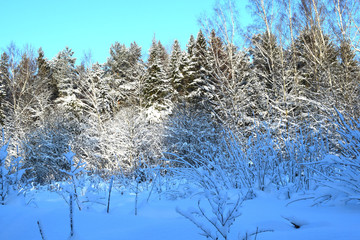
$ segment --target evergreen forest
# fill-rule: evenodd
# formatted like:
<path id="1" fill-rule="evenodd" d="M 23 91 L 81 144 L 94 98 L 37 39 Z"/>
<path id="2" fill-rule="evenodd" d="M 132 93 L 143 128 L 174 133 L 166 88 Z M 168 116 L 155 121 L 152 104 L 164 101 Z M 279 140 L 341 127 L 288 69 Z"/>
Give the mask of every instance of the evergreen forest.
<path id="1" fill-rule="evenodd" d="M 108 60 L 104 63 L 93 62 L 90 57 L 85 57 L 81 63 L 75 59 L 73 49 L 66 47 L 49 60 L 41 48 L 35 51 L 30 47 L 19 48 L 13 43 L 1 51 L 0 70 L 0 120 L 3 130 L 3 146 L 11 157 L 1 156 L 3 187 L 5 176 L 23 170 L 19 183 L 29 181 L 35 184 L 46 184 L 66 179 L 71 166 L 64 155 L 70 148 L 86 165 L 86 175 L 99 176 L 107 180 L 116 175 L 151 182 L 155 178 L 151 169 L 161 169 L 161 175 L 175 176 L 180 169 L 203 169 L 212 179 L 220 179 L 224 186 L 237 188 L 248 187 L 264 190 L 270 184 L 280 187 L 290 186 L 296 189 L 309 189 L 320 183 L 339 183 L 353 190 L 347 192 L 349 198 L 360 193 L 359 165 L 360 147 L 360 66 L 359 62 L 360 30 L 359 1 L 345 0 L 283 0 L 275 1 L 253 0 L 248 9 L 253 15 L 254 25 L 241 27 L 241 18 L 233 1 L 220 1 L 215 5 L 213 14 L 199 19 L 200 26 L 197 35 L 190 36 L 185 49 L 176 39 L 170 50 L 154 37 L 147 57 L 142 56 L 143 50 L 136 42 L 126 45 L 116 41 L 110 46 Z M 204 186 L 211 188 L 211 182 L 203 179 Z"/>

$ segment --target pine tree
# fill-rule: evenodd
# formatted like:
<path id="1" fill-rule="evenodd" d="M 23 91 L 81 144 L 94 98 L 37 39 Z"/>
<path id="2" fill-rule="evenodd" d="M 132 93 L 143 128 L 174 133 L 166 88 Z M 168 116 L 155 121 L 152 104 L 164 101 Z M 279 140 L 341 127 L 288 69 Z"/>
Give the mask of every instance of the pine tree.
<path id="1" fill-rule="evenodd" d="M 131 64 L 129 61 L 129 55 L 128 50 L 125 45 L 115 42 L 110 49 L 110 57 L 108 60 L 106 65 L 109 69 L 109 76 L 111 79 L 110 83 L 111 95 L 115 102 L 119 104 L 127 100 L 126 94 L 120 90 L 120 87 L 127 84 L 130 80 L 130 74 Z"/>
<path id="2" fill-rule="evenodd" d="M 38 69 L 37 74 L 37 81 L 41 83 L 46 89 L 47 92 L 48 90 L 51 94 L 52 99 L 50 100 L 54 100 L 57 98 L 58 94 L 58 90 L 56 85 L 52 80 L 52 76 L 50 64 L 48 60 L 49 59 L 46 59 L 43 51 L 41 47 L 38 51 L 38 56 L 36 60 L 37 68 Z"/>
<path id="3" fill-rule="evenodd" d="M 141 51 L 141 47 L 135 42 L 134 42 L 130 44 L 129 53 L 129 61 L 131 65 L 131 66 L 135 66 L 141 59 L 142 54 Z"/>
<path id="4" fill-rule="evenodd" d="M 145 70 L 145 67 L 142 59 L 141 48 L 142 47 L 138 46 L 136 42 L 134 42 L 130 44 L 129 53 L 129 61 L 131 64 L 131 68 L 128 70 L 131 71 L 130 78 L 131 87 L 130 85 L 129 89 L 131 89 L 131 94 L 129 98 L 129 102 L 131 105 L 135 105 L 139 106 L 140 104 L 140 99 L 142 84 L 142 82 Z"/>

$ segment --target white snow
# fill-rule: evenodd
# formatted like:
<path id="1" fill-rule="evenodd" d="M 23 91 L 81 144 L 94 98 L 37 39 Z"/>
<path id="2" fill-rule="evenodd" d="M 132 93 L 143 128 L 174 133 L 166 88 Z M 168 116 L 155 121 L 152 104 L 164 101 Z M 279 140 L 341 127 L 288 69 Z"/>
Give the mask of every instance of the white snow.
<path id="1" fill-rule="evenodd" d="M 84 240 L 99 239 L 130 240 L 141 239 L 153 240 L 165 239 L 177 240 L 189 239 L 194 240 L 206 238 L 199 234 L 200 230 L 192 223 L 177 212 L 176 207 L 186 211 L 190 209 L 196 209 L 200 193 L 184 199 L 169 200 L 164 194 L 159 201 L 159 195 L 153 193 L 148 203 L 149 192 L 145 191 L 139 194 L 138 215 L 134 216 L 134 209 L 135 195 L 128 192 L 123 193 L 118 189 L 114 189 L 111 198 L 110 214 L 106 214 L 106 191 L 99 191 L 99 200 L 102 196 L 103 205 L 92 203 L 84 204 L 82 212 L 75 208 L 74 219 L 75 239 Z M 310 200 L 298 201 L 286 205 L 295 199 L 305 198 L 298 195 L 289 200 L 280 199 L 276 194 L 257 191 L 255 198 L 244 201 L 239 210 L 242 214 L 237 218 L 231 228 L 229 239 L 242 239 L 248 233 L 265 230 L 270 230 L 258 235 L 256 239 L 297 240 L 323 239 L 327 240 L 338 239 L 355 240 L 360 239 L 360 205 L 345 204 L 338 202 L 332 202 L 326 205 L 312 206 L 314 202 Z M 25 239 L 41 239 L 37 223 L 40 221 L 46 239 L 50 240 L 63 239 L 68 239 L 70 230 L 69 221 L 69 208 L 60 194 L 44 190 L 31 190 L 26 197 L 14 197 L 8 200 L 8 205 L 0 205 L 0 239 L 12 240 Z M 296 229 L 291 222 L 301 227 Z M 25 203 L 31 199 L 30 204 Z"/>

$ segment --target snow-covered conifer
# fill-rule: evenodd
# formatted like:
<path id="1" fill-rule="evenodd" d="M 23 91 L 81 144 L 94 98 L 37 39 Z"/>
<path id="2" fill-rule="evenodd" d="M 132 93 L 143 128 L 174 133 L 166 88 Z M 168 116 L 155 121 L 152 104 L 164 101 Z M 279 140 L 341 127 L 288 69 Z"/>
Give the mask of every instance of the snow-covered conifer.
<path id="1" fill-rule="evenodd" d="M 143 105 L 149 107 L 155 105 L 159 108 L 162 109 L 166 108 L 169 103 L 170 94 L 171 92 L 169 80 L 166 76 L 166 70 L 167 54 L 165 50 L 160 41 L 158 42 L 154 39 L 151 47 L 149 51 L 149 55 L 147 71 L 143 85 L 142 92 L 143 100 L 144 98 Z"/>
<path id="2" fill-rule="evenodd" d="M 9 76 L 8 67 L 9 69 L 8 63 L 9 59 L 8 55 L 4 52 L 3 54 L 2 52 L 0 63 L 0 124 L 4 124 L 5 117 L 4 112 L 6 96 L 6 84 L 8 81 Z"/>
<path id="3" fill-rule="evenodd" d="M 18 193 L 24 189 L 20 187 L 23 180 L 22 178 L 26 170 L 24 167 L 24 164 L 20 156 L 16 157 L 11 156 L 8 160 L 8 150 L 10 141 L 5 142 L 4 129 L 2 132 L 2 145 L 0 149 L 0 204 L 5 205 L 8 197 L 12 192 Z"/>
<path id="4" fill-rule="evenodd" d="M 51 67 L 53 71 L 53 77 L 56 83 L 57 88 L 58 92 L 58 96 L 55 102 L 56 102 L 59 108 L 63 110 L 72 117 L 80 118 L 83 110 L 83 105 L 79 98 L 80 92 L 78 86 L 79 85 L 78 78 L 75 68 L 75 64 L 76 58 L 73 57 L 74 52 L 67 46 L 65 49 L 58 53 L 58 55 L 53 59 L 51 63 Z"/>
<path id="5" fill-rule="evenodd" d="M 176 40 L 175 40 L 172 47 L 172 50 L 169 63 L 168 73 L 168 77 L 171 85 L 172 91 L 172 98 L 171 96 L 172 101 L 178 101 L 179 97 L 183 95 L 184 89 L 183 91 L 184 86 L 183 77 L 181 70 L 182 66 L 183 68 L 182 57 L 183 53 L 182 52 L 178 41 Z"/>
<path id="6" fill-rule="evenodd" d="M 143 66 L 141 59 L 141 48 L 135 42 L 131 43 L 130 47 L 128 48 L 124 45 L 117 42 L 111 46 L 110 51 L 110 57 L 109 57 L 106 65 L 110 71 L 110 76 L 107 75 L 110 84 L 111 94 L 110 94 L 116 103 L 116 104 L 121 105 L 138 104 L 139 100 L 139 93 L 140 89 L 139 84 L 144 71 Z"/>
<path id="7" fill-rule="evenodd" d="M 193 37 L 190 38 L 188 46 L 188 58 L 185 62 L 185 66 L 183 70 L 184 81 L 185 85 L 185 100 L 193 104 L 203 104 L 213 97 L 211 97 L 211 92 L 214 88 L 210 78 L 210 66 L 207 59 L 208 55 L 207 44 L 205 37 L 200 30 L 195 41 Z"/>

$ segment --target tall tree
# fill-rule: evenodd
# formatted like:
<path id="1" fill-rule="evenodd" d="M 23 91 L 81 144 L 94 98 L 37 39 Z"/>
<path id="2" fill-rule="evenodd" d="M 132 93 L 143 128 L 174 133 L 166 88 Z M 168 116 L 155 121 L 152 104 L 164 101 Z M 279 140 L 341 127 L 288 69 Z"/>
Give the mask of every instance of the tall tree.
<path id="1" fill-rule="evenodd" d="M 210 65 L 211 71 L 211 75 L 216 78 L 225 78 L 230 79 L 232 78 L 231 74 L 229 70 L 229 61 L 225 46 L 224 45 L 220 37 L 217 36 L 215 30 L 212 30 L 210 34 L 209 43 L 209 53 L 208 60 Z"/>
<path id="2" fill-rule="evenodd" d="M 25 118 L 25 117 L 32 122 L 37 118 L 33 111 L 32 112 L 32 107 L 35 103 L 35 96 L 40 92 L 38 88 L 42 85 L 38 82 L 37 83 L 36 72 L 38 71 L 35 57 L 33 55 L 29 56 L 27 55 L 32 53 L 25 52 L 22 56 L 21 60 L 19 63 L 16 75 L 16 81 L 18 85 L 13 93 L 14 97 L 13 104 L 21 108 L 23 113 L 24 113 L 22 117 Z"/>
<path id="3" fill-rule="evenodd" d="M 356 59 L 356 53 L 349 41 L 342 41 L 340 45 L 339 52 L 340 64 L 338 72 L 337 70 L 338 86 L 339 91 L 337 94 L 342 100 L 341 104 L 347 111 L 349 113 L 356 118 L 360 116 L 359 100 L 360 92 L 360 68 L 359 63 Z"/>
<path id="4" fill-rule="evenodd" d="M 144 82 L 142 91 L 144 100 L 144 106 L 149 107 L 155 105 L 160 108 L 164 108 L 168 104 L 171 92 L 169 80 L 166 76 L 166 65 L 164 49 L 160 41 L 158 42 L 154 39 L 151 47 L 149 51 L 149 57 L 147 65 L 147 71 Z"/>
<path id="5" fill-rule="evenodd" d="M 81 100 L 83 101 L 84 109 L 89 116 L 94 118 L 97 122 L 100 129 L 104 121 L 109 118 L 113 114 L 114 104 L 116 104 L 112 98 L 111 94 L 110 83 L 111 78 L 107 77 L 104 68 L 100 64 L 96 63 L 92 67 L 87 69 L 83 78 L 80 82 L 80 88 L 82 96 Z"/>
<path id="6" fill-rule="evenodd" d="M 51 65 L 53 73 L 53 77 L 56 83 L 59 95 L 55 101 L 58 107 L 63 110 L 68 114 L 73 115 L 70 117 L 75 117 L 79 119 L 82 113 L 82 104 L 79 98 L 80 95 L 78 77 L 75 66 L 76 58 L 73 57 L 74 52 L 68 47 L 67 47 L 59 53 L 52 61 Z"/>
<path id="7" fill-rule="evenodd" d="M 186 65 L 183 71 L 185 87 L 185 97 L 188 102 L 194 104 L 206 104 L 212 98 L 211 93 L 214 89 L 214 85 L 211 81 L 210 74 L 210 65 L 207 59 L 209 55 L 207 46 L 207 42 L 201 30 L 200 30 L 197 37 L 194 42 L 192 35 L 189 41 L 188 48 L 188 59 L 189 60 L 185 61 Z"/>
<path id="8" fill-rule="evenodd" d="M 33 100 L 28 108 L 30 112 L 34 121 L 34 125 L 38 126 L 40 125 L 44 125 L 47 119 L 53 108 L 53 103 L 57 94 L 57 86 L 53 84 L 51 74 L 51 70 L 49 62 L 45 57 L 43 50 L 40 48 L 38 51 L 38 55 L 36 59 L 36 65 L 37 71 L 35 76 L 35 80 L 33 83 L 32 88 L 35 90 L 32 92 Z"/>
<path id="9" fill-rule="evenodd" d="M 141 58 L 141 48 L 135 42 L 131 44 L 129 49 L 124 45 L 117 42 L 110 47 L 110 57 L 106 64 L 110 71 L 110 75 L 112 79 L 111 90 L 114 96 L 112 97 L 120 104 L 134 104 L 139 101 L 139 85 L 141 78 L 143 74 Z"/>
<path id="10" fill-rule="evenodd" d="M 5 111 L 6 91 L 6 83 L 8 82 L 9 76 L 9 69 L 8 71 L 9 65 L 9 59 L 8 55 L 4 52 L 5 53 L 2 53 L 0 61 L 0 124 L 4 124 L 5 117 L 4 113 Z"/>
<path id="11" fill-rule="evenodd" d="M 21 138 L 20 136 L 29 128 L 31 128 L 36 117 L 32 111 L 32 108 L 34 101 L 39 89 L 37 85 L 36 77 L 37 67 L 33 49 L 28 46 L 21 50 L 14 45 L 10 45 L 7 50 L 7 55 L 10 56 L 9 63 L 9 73 L 6 84 L 7 90 L 7 96 L 6 100 L 7 116 L 6 124 L 13 132 L 15 136 Z"/>
<path id="12" fill-rule="evenodd" d="M 180 47 L 179 42 L 175 40 L 172 47 L 172 50 L 169 62 L 168 73 L 169 82 L 170 82 L 172 90 L 172 98 L 171 96 L 172 101 L 178 101 L 179 97 L 184 95 L 184 79 L 183 75 L 181 71 L 184 65 L 182 61 L 183 60 L 182 58 L 183 54 Z"/>

